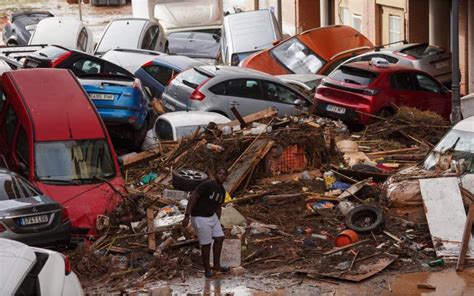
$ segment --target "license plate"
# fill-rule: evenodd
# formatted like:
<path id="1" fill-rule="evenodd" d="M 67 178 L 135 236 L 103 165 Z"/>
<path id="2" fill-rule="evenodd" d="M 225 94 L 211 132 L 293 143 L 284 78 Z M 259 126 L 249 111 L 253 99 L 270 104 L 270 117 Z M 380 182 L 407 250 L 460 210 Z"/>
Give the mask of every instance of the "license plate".
<path id="1" fill-rule="evenodd" d="M 27 60 L 25 66 L 27 68 L 37 68 L 37 67 L 39 63 L 35 61 Z"/>
<path id="2" fill-rule="evenodd" d="M 48 215 L 40 215 L 36 216 L 33 216 L 20 218 L 20 224 L 23 225 L 29 225 L 34 224 L 47 223 L 48 221 Z"/>
<path id="3" fill-rule="evenodd" d="M 438 62 L 434 63 L 435 70 L 436 69 L 444 68 L 449 66 L 449 61 L 441 61 L 443 62 Z"/>
<path id="4" fill-rule="evenodd" d="M 327 105 L 326 109 L 327 111 L 336 113 L 341 114 L 345 114 L 346 110 L 347 109 L 342 107 L 331 105 Z"/>
<path id="5" fill-rule="evenodd" d="M 115 99 L 115 95 L 111 94 L 92 93 L 91 93 L 89 95 L 92 100 L 107 100 L 111 101 Z"/>

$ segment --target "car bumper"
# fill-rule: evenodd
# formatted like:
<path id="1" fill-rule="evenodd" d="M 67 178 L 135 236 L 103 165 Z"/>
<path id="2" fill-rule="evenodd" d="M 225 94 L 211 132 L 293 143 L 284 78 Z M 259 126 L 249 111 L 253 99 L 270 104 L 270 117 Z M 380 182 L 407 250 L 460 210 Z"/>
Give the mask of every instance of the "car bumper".
<path id="1" fill-rule="evenodd" d="M 323 103 L 318 103 L 316 107 L 316 112 L 318 115 L 330 118 L 343 120 L 343 122 L 349 123 L 366 124 L 358 110 L 354 109 L 343 106 L 338 106 L 333 104 Z M 331 111 L 330 106 L 335 106 L 339 108 L 340 112 Z M 345 110 L 343 113 L 341 109 Z"/>
<path id="2" fill-rule="evenodd" d="M 123 125 L 129 125 L 136 129 L 140 129 L 143 125 L 147 116 L 148 112 L 140 111 L 136 111 L 128 109 L 116 108 L 105 108 L 99 107 L 98 110 L 101 117 L 106 124 Z M 136 120 L 131 120 L 134 118 Z"/>
<path id="3" fill-rule="evenodd" d="M 169 112 L 180 111 L 202 111 L 206 110 L 206 106 L 204 102 L 202 101 L 197 101 L 189 100 L 189 99 L 185 102 L 184 103 L 180 101 L 165 93 L 163 93 L 162 96 L 163 105 L 165 109 L 165 111 Z"/>
<path id="4" fill-rule="evenodd" d="M 42 247 L 54 247 L 62 245 L 69 245 L 71 238 L 71 231 L 72 229 L 70 220 L 65 223 L 61 223 L 54 228 L 34 233 L 16 233 L 8 229 L 4 232 L 0 233 L 0 237 L 14 240 L 22 242 L 28 245 Z"/>

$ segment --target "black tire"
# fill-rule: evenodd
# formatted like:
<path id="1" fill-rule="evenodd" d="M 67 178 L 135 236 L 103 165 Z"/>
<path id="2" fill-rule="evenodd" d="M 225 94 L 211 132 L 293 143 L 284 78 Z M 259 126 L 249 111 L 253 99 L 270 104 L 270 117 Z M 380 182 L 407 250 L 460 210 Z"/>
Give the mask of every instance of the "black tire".
<path id="1" fill-rule="evenodd" d="M 372 232 L 376 234 L 382 232 L 384 228 L 384 219 L 383 210 L 380 208 L 369 206 L 362 205 L 354 208 L 346 215 L 345 219 L 345 223 L 348 228 L 351 229 L 360 234 L 369 234 Z"/>
<path id="2" fill-rule="evenodd" d="M 395 113 L 392 109 L 388 108 L 384 108 L 382 109 L 378 112 L 377 116 L 384 118 L 388 118 L 393 116 Z"/>
<path id="3" fill-rule="evenodd" d="M 197 186 L 203 182 L 208 179 L 208 175 L 204 172 L 198 170 L 183 168 L 172 171 L 172 184 L 174 188 L 179 190 L 186 191 L 193 191 Z"/>

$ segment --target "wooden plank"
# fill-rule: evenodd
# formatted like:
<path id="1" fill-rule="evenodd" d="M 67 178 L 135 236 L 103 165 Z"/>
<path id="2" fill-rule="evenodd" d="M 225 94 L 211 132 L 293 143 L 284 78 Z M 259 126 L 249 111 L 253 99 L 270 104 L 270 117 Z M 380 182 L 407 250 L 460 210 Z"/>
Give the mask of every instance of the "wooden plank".
<path id="1" fill-rule="evenodd" d="M 253 166 L 260 162 L 264 155 L 265 150 L 268 153 L 270 145 L 273 145 L 273 141 L 269 139 L 259 139 L 254 142 L 252 146 L 247 149 L 237 163 L 233 165 L 226 182 L 225 181 L 224 186 L 229 194 L 233 193 L 243 181 L 250 171 Z"/>
<path id="2" fill-rule="evenodd" d="M 470 204 L 469 207 L 468 215 L 466 221 L 463 236 L 461 248 L 460 253 L 460 255 L 457 262 L 456 271 L 462 271 L 464 270 L 464 266 L 466 255 L 467 249 L 468 249 L 471 236 L 472 225 L 474 216 L 474 205 Z"/>
<path id="3" fill-rule="evenodd" d="M 148 239 L 148 248 L 152 251 L 154 252 L 156 249 L 156 240 L 154 230 L 154 213 L 153 209 L 149 208 L 148 207 L 146 211 L 147 215 L 147 232 L 149 232 Z"/>
<path id="4" fill-rule="evenodd" d="M 125 169 L 127 169 L 133 166 L 155 158 L 160 155 L 161 148 L 156 148 L 151 150 L 145 151 L 131 155 L 127 157 L 123 160 L 123 165 Z"/>
<path id="5" fill-rule="evenodd" d="M 466 221 L 466 215 L 459 186 L 459 179 L 456 177 L 447 177 L 443 178 L 419 179 L 420 188 L 429 228 L 433 243 L 434 248 L 438 257 L 458 257 L 461 248 L 463 232 Z M 472 237 L 469 241 L 471 246 L 468 250 L 467 255 L 470 259 L 474 253 L 472 247 L 474 246 Z"/>
<path id="6" fill-rule="evenodd" d="M 265 119 L 271 117 L 278 115 L 278 111 L 274 109 L 270 108 L 242 117 L 246 124 L 248 124 Z M 235 126 L 240 126 L 240 124 L 239 120 L 234 120 L 230 122 L 223 124 L 219 124 L 219 127 L 228 126 L 234 127 Z"/>

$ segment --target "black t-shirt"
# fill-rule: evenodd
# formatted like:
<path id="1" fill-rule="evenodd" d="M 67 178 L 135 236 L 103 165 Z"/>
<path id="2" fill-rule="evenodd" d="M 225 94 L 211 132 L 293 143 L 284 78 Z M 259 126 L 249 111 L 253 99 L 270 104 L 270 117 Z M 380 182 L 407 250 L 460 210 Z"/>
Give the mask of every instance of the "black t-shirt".
<path id="1" fill-rule="evenodd" d="M 212 216 L 221 205 L 224 201 L 226 192 L 223 186 L 219 184 L 214 180 L 209 180 L 200 184 L 196 189 L 198 196 L 197 200 L 191 212 L 191 216 L 195 216 L 208 217 Z"/>

